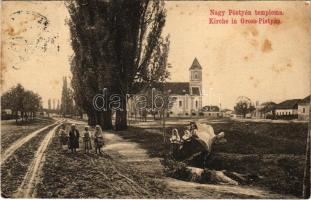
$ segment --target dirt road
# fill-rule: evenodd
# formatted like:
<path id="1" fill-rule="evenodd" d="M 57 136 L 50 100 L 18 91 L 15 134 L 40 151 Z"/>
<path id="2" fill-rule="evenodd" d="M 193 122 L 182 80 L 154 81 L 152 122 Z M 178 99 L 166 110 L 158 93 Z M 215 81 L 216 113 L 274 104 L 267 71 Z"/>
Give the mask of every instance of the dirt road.
<path id="1" fill-rule="evenodd" d="M 2 152 L 1 159 L 1 183 L 2 181 L 1 190 L 3 197 L 13 197 L 16 192 L 18 197 L 28 197 L 32 192 L 31 188 L 35 188 L 33 186 L 35 182 L 38 172 L 42 163 L 44 152 L 52 136 L 56 129 L 62 122 L 61 120 L 54 120 L 54 124 L 50 119 L 50 123 L 47 126 L 47 123 L 36 124 L 36 126 L 42 126 L 36 130 L 30 125 L 34 131 L 30 133 L 25 132 L 21 135 L 20 132 L 16 132 L 16 134 L 21 136 L 16 141 L 9 144 L 4 152 Z M 0 135 L 4 134 L 7 137 L 12 136 L 10 137 L 15 138 L 15 134 L 8 135 L 7 132 L 4 132 Z"/>
<path id="2" fill-rule="evenodd" d="M 29 134 L 27 136 L 20 139 L 15 142 L 9 147 L 5 150 L 1 156 L 1 164 L 2 164 L 19 148 L 30 140 L 34 137 L 39 133 L 57 124 L 59 122 L 56 122 L 52 124 L 44 127 Z"/>
<path id="3" fill-rule="evenodd" d="M 166 193 L 162 194 L 156 193 L 163 198 L 175 197 L 177 195 L 186 198 L 294 198 L 296 197 L 278 194 L 261 188 L 244 186 L 237 186 L 214 184 L 202 184 L 183 181 L 166 177 L 164 173 L 164 168 L 159 157 L 150 157 L 146 149 L 142 148 L 139 144 L 122 138 L 113 132 L 105 132 L 105 145 L 103 149 L 106 155 L 102 156 L 92 154 L 83 154 L 80 150 L 76 156 L 60 151 L 56 144 L 58 139 L 53 137 L 59 125 L 55 123 L 36 131 L 14 143 L 3 155 L 1 161 L 4 162 L 10 157 L 14 156 L 14 152 L 18 152 L 29 141 L 42 131 L 55 126 L 52 130 L 43 135 L 41 140 L 37 144 L 33 152 L 30 163 L 26 165 L 25 173 L 22 176 L 19 186 L 13 196 L 20 198 L 28 198 L 53 196 L 54 191 L 57 196 L 72 197 L 75 195 L 83 197 L 126 197 L 121 194 L 127 195 L 127 190 L 134 190 L 131 193 L 133 198 L 141 198 L 146 197 L 151 198 L 156 196 L 153 191 L 156 185 L 160 185 Z M 66 177 L 65 182 L 61 182 L 65 176 L 57 174 L 60 170 L 67 174 L 75 174 L 72 187 L 68 185 L 68 180 L 73 177 Z M 66 123 L 74 123 L 79 124 L 78 128 L 82 129 L 84 122 L 73 120 L 67 120 Z M 144 185 L 147 176 L 151 181 Z M 90 188 L 88 184 L 93 182 L 97 183 Z M 51 141 L 54 141 L 54 145 L 49 145 Z M 81 167 L 81 170 L 77 170 L 77 166 Z M 44 186 L 47 190 L 42 190 L 42 186 Z M 134 177 L 133 174 L 141 174 Z M 157 191 L 161 191 L 161 188 L 157 188 Z M 88 176 L 93 173 L 95 176 Z M 82 169 L 87 169 L 87 174 L 84 170 Z"/>
<path id="4" fill-rule="evenodd" d="M 60 125 L 57 125 L 46 135 L 44 139 L 41 143 L 38 149 L 32 162 L 28 168 L 27 172 L 22 183 L 18 189 L 16 195 L 15 193 L 14 197 L 19 198 L 34 198 L 35 196 L 35 189 L 38 182 L 39 177 L 39 173 L 42 168 L 43 164 L 44 164 L 45 152 L 53 136 L 57 129 Z"/>

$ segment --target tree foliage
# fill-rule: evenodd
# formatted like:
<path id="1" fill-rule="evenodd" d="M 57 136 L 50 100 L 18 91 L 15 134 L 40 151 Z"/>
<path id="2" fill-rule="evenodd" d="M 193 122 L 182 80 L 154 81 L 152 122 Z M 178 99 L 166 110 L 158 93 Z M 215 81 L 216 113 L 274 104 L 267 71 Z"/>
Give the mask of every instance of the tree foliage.
<path id="1" fill-rule="evenodd" d="M 17 85 L 1 95 L 1 105 L 2 109 L 10 109 L 15 116 L 16 121 L 18 120 L 19 114 L 20 112 L 20 116 L 23 122 L 24 118 L 26 120 L 33 119 L 35 116 L 37 111 L 38 111 L 42 108 L 42 104 L 41 97 L 37 94 L 29 90 L 25 90 L 23 86 L 21 84 L 17 84 Z"/>
<path id="2" fill-rule="evenodd" d="M 67 115 L 71 115 L 75 114 L 74 103 L 73 91 L 67 86 L 67 79 L 65 76 L 63 79 L 63 85 L 61 98 L 60 113 L 65 117 Z"/>
<path id="3" fill-rule="evenodd" d="M 265 102 L 261 104 L 262 108 L 259 110 L 264 113 L 272 112 L 272 114 L 274 114 L 276 103 L 271 101 L 267 101 L 269 102 Z"/>
<path id="4" fill-rule="evenodd" d="M 234 108 L 235 112 L 238 114 L 243 115 L 244 119 L 246 116 L 246 114 L 250 113 L 255 110 L 255 108 L 250 99 L 247 97 L 241 96 L 243 97 L 239 97 L 237 102 Z"/>
<path id="5" fill-rule="evenodd" d="M 71 70 L 73 74 L 72 84 L 74 91 L 74 97 L 77 104 L 89 115 L 89 125 L 100 124 L 107 129 L 112 127 L 111 116 L 111 110 L 100 112 L 95 110 L 92 104 L 93 97 L 97 94 L 102 92 L 102 89 L 106 88 L 108 93 L 105 95 L 114 94 L 121 94 L 121 109 L 116 111 L 116 129 L 123 129 L 127 127 L 126 98 L 126 94 L 137 92 L 135 87 L 136 83 L 143 83 L 148 87 L 154 82 L 160 81 L 167 78 L 169 74 L 166 69 L 166 65 L 169 46 L 169 40 L 161 36 L 165 21 L 166 14 L 164 7 L 164 2 L 160 0 L 135 0 L 85 1 L 77 0 L 68 2 L 67 5 L 71 18 L 69 23 L 71 32 L 72 46 L 75 53 L 72 61 Z"/>

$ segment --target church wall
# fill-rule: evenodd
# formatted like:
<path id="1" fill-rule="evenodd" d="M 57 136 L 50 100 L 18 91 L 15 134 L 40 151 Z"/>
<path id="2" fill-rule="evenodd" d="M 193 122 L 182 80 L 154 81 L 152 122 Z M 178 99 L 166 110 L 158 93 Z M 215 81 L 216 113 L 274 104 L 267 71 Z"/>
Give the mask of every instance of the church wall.
<path id="1" fill-rule="evenodd" d="M 170 116 L 177 116 L 175 117 L 182 116 L 191 116 L 191 115 L 193 112 L 197 114 L 199 114 L 198 113 L 202 107 L 202 98 L 199 96 L 180 95 L 176 96 L 171 96 L 177 99 L 173 102 L 171 109 L 170 107 Z M 196 101 L 198 102 L 196 107 Z"/>

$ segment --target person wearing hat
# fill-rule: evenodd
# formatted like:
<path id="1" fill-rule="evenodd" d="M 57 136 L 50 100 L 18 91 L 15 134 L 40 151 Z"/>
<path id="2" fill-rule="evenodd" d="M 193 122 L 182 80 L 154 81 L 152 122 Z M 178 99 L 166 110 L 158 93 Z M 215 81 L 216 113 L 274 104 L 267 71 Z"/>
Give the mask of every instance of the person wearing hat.
<path id="1" fill-rule="evenodd" d="M 71 127 L 71 129 L 69 133 L 69 148 L 73 154 L 74 153 L 75 153 L 77 148 L 79 148 L 79 136 L 80 138 L 79 132 L 76 128 L 75 124 L 72 124 Z"/>

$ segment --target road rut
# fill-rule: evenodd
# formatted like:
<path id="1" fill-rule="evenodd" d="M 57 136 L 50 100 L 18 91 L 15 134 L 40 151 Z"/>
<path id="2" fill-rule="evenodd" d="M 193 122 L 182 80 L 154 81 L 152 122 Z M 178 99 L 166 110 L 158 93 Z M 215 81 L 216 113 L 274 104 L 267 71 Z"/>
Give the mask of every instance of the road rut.
<path id="1" fill-rule="evenodd" d="M 21 198 L 34 198 L 35 196 L 35 189 L 39 179 L 40 178 L 39 173 L 44 163 L 45 156 L 45 152 L 53 136 L 57 129 L 61 124 L 60 124 L 56 126 L 47 134 L 37 150 L 33 160 L 29 167 L 22 183 L 18 189 L 14 197 Z"/>

